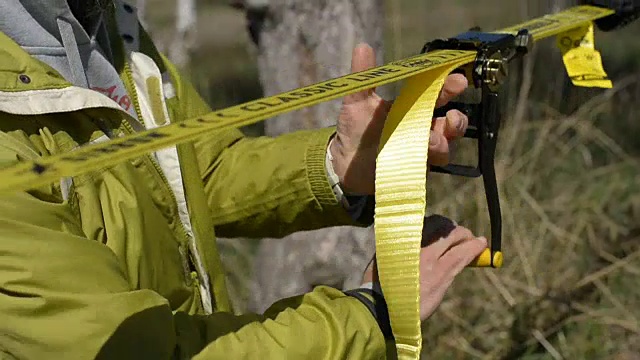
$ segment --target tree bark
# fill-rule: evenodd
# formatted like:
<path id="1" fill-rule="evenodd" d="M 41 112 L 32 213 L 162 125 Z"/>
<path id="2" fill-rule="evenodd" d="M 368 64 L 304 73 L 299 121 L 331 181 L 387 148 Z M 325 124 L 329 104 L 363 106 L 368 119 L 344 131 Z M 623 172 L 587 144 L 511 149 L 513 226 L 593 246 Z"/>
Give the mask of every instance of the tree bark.
<path id="1" fill-rule="evenodd" d="M 175 30 L 171 44 L 168 52 L 168 56 L 179 68 L 183 68 L 189 63 L 191 56 L 191 52 L 195 43 L 196 37 L 196 23 L 197 19 L 196 10 L 196 4 L 195 0 L 176 0 L 176 13 Z"/>
<path id="2" fill-rule="evenodd" d="M 147 18 L 147 11 L 146 13 L 147 7 L 147 0 L 137 0 L 136 4 L 139 21 L 141 22 L 142 26 L 146 28 L 148 27 Z"/>
<path id="3" fill-rule="evenodd" d="M 383 62 L 382 44 L 384 24 L 382 0 L 350 1 L 346 0 L 316 1 L 292 0 L 271 0 L 268 13 L 260 36 L 258 63 L 260 72 L 260 80 L 267 96 L 346 74 L 350 71 L 352 49 L 360 42 L 368 42 L 376 51 L 378 64 Z M 265 133 L 272 136 L 301 129 L 316 128 L 334 125 L 339 109 L 341 100 L 337 99 L 311 107 L 278 116 L 265 122 Z"/>
<path id="4" fill-rule="evenodd" d="M 312 1 L 306 0 L 271 0 L 262 24 L 249 24 L 253 30 L 260 29 L 257 39 L 260 79 L 266 97 L 272 95 L 350 73 L 352 49 L 360 42 L 366 42 L 374 48 L 379 63 L 383 63 L 383 31 L 384 27 L 383 0 L 365 0 L 361 1 L 339 0 Z M 316 285 L 328 285 L 344 289 L 359 286 L 362 274 L 374 253 L 373 228 L 336 227 L 322 230 L 297 233 L 281 239 L 262 239 L 255 260 L 255 277 L 248 306 L 249 310 L 260 312 L 279 299 L 310 291 Z M 325 127 L 335 125 L 342 99 L 339 99 L 278 116 L 265 122 L 265 135 L 274 136 L 297 130 Z"/>

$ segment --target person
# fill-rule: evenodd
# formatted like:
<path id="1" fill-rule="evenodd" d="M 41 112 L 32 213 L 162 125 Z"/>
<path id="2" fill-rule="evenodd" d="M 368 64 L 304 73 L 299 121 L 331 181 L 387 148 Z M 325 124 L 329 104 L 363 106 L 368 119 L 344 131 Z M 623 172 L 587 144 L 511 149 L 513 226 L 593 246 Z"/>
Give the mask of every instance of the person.
<path id="1" fill-rule="evenodd" d="M 384 314 L 384 298 L 365 289 L 376 280 L 375 261 L 365 272 L 362 288 L 345 291 L 319 285 L 308 293 L 278 301 L 262 314 L 233 314 L 225 287 L 225 275 L 216 246 L 216 237 L 281 237 L 294 232 L 341 225 L 368 226 L 373 223 L 374 183 L 376 149 L 389 105 L 371 89 L 345 97 L 336 127 L 301 131 L 275 137 L 246 138 L 236 129 L 220 131 L 112 166 L 26 191 L 0 196 L 0 354 L 2 359 L 82 359 L 87 358 L 130 359 L 198 359 L 241 358 L 368 359 L 384 357 L 391 339 Z M 120 0 L 3 0 L 0 13 L 0 167 L 71 151 L 138 131 L 193 118 L 211 111 L 193 87 L 157 49 L 137 20 L 135 7 Z M 486 247 L 486 240 L 457 225 L 450 233 L 430 238 L 421 255 L 421 320 L 430 317 L 456 275 Z M 458 112 L 435 120 L 429 157 L 434 164 L 447 163 L 449 143 L 463 134 L 468 120 Z M 451 74 L 440 93 L 440 107 L 467 87 L 465 78 Z M 375 66 L 373 50 L 361 44 L 353 52 L 352 72 Z"/>

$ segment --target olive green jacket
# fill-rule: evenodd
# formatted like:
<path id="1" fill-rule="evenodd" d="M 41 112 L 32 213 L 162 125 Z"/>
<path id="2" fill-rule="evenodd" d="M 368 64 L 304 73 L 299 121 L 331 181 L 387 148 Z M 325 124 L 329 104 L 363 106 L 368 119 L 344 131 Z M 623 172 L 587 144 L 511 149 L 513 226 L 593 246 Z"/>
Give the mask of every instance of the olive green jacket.
<path id="1" fill-rule="evenodd" d="M 277 302 L 263 315 L 234 316 L 231 310 L 215 237 L 281 237 L 293 232 L 354 223 L 332 193 L 324 167 L 326 146 L 335 129 L 302 131 L 275 138 L 246 138 L 236 129 L 207 134 L 194 141 L 25 192 L 0 196 L 0 359 L 189 359 L 376 359 L 385 357 L 385 341 L 374 318 L 358 300 L 332 288 L 321 286 L 306 294 Z M 71 84 L 52 68 L 32 57 L 6 35 L 0 32 L 0 166 L 72 151 L 81 146 L 133 132 L 133 118 L 105 95 Z M 115 25 L 110 24 L 112 44 L 117 51 L 115 65 L 133 101 L 138 118 L 146 125 L 182 121 L 211 111 L 187 81 L 157 52 L 146 33 L 140 32 L 140 49 L 126 57 Z"/>

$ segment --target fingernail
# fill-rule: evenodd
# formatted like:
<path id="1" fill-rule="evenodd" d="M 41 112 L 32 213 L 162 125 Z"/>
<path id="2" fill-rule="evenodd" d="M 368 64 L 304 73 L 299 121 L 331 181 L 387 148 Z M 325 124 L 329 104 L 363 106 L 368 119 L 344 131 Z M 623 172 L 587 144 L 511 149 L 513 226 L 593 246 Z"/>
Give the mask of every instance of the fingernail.
<path id="1" fill-rule="evenodd" d="M 456 119 L 456 129 L 460 132 L 462 132 L 464 129 L 463 115 L 461 114 L 457 114 Z"/>
<path id="2" fill-rule="evenodd" d="M 477 238 L 484 243 L 485 243 L 486 245 L 487 241 L 486 237 L 482 236 L 482 237 Z"/>
<path id="3" fill-rule="evenodd" d="M 433 136 L 433 134 L 430 138 L 429 142 L 430 146 L 434 147 L 438 145 L 439 141 L 439 137 L 437 136 Z"/>

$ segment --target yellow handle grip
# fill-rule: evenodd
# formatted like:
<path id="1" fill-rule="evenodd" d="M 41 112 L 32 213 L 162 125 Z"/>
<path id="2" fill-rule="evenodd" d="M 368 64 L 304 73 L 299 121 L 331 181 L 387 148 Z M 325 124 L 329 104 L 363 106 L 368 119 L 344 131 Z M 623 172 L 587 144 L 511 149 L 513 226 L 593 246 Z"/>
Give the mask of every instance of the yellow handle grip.
<path id="1" fill-rule="evenodd" d="M 503 256 L 501 251 L 496 251 L 493 255 L 493 262 L 491 261 L 492 257 L 492 253 L 490 249 L 487 248 L 476 258 L 466 267 L 489 267 L 498 268 L 502 267 L 503 261 Z"/>

